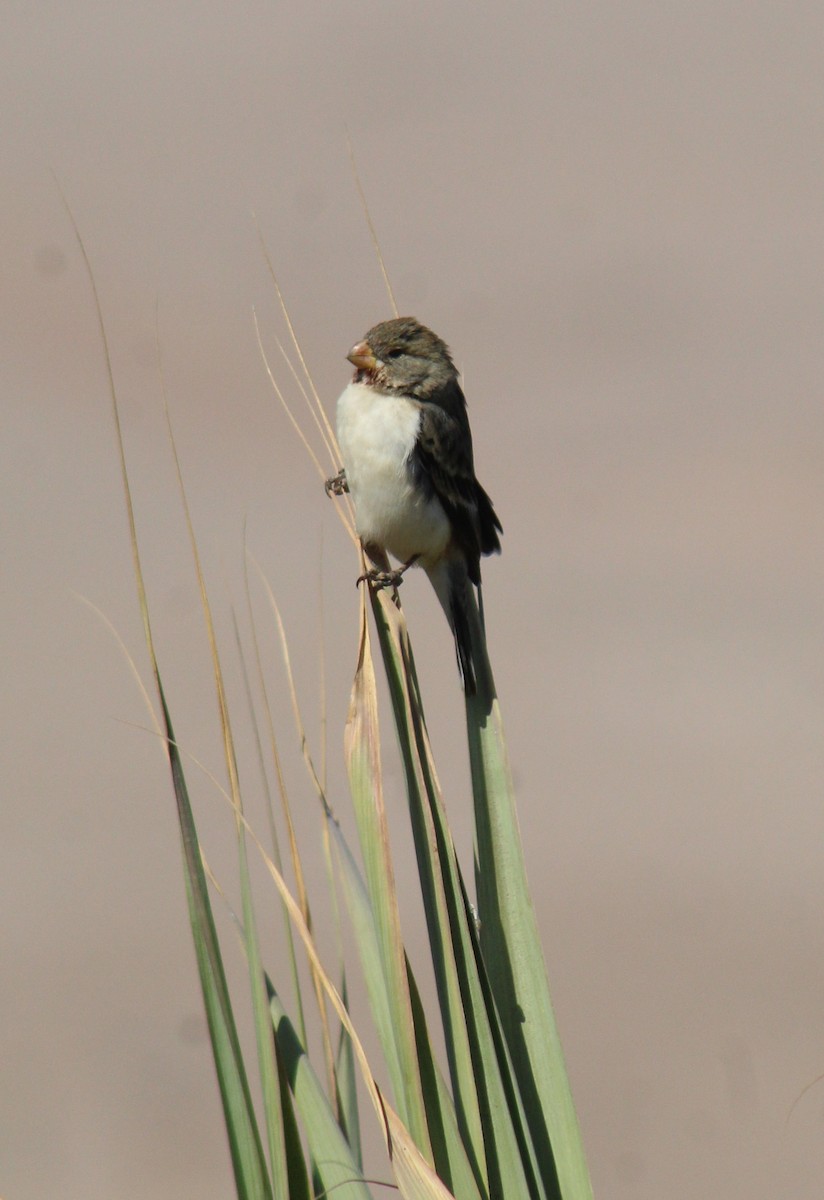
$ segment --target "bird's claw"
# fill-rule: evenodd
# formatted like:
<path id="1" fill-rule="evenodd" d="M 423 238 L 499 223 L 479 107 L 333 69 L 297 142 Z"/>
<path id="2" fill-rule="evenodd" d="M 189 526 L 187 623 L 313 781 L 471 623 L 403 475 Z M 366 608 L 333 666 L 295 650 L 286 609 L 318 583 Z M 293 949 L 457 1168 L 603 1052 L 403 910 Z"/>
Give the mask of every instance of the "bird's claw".
<path id="1" fill-rule="evenodd" d="M 337 475 L 326 480 L 324 485 L 327 496 L 341 496 L 349 491 L 345 470 L 342 469 Z"/>
<path id="2" fill-rule="evenodd" d="M 358 577 L 355 583 L 357 587 L 364 581 L 377 590 L 389 587 L 398 588 L 403 581 L 403 570 L 398 569 L 387 571 L 373 568 Z"/>

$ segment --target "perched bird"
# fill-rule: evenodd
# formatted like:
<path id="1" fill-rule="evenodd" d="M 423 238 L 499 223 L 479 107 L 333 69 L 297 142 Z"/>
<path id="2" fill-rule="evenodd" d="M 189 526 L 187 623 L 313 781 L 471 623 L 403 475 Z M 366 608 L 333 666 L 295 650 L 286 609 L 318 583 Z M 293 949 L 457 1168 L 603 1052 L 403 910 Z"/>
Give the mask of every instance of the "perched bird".
<path id="1" fill-rule="evenodd" d="M 475 477 L 471 434 L 463 392 L 447 344 L 413 317 L 403 317 L 376 324 L 347 355 L 356 372 L 337 403 L 337 431 L 344 469 L 326 484 L 328 493 L 350 492 L 354 507 L 356 527 L 367 554 L 378 565 L 365 576 L 376 586 L 398 585 L 406 569 L 415 563 L 427 572 L 452 627 L 465 691 L 474 695 L 480 666 L 477 647 L 477 608 L 470 584 L 480 586 L 480 557 L 499 551 L 502 528 L 489 498 Z M 400 561 L 400 569 L 390 570 L 387 552 Z"/>

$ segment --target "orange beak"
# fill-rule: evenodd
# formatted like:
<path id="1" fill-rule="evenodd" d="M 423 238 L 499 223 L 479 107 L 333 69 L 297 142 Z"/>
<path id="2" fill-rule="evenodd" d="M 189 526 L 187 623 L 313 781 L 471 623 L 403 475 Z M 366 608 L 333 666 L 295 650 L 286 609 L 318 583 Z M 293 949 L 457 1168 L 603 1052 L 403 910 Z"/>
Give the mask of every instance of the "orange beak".
<path id="1" fill-rule="evenodd" d="M 377 360 L 370 346 L 365 340 L 356 344 L 347 355 L 348 360 L 359 370 L 364 370 L 371 371 L 377 366 Z"/>

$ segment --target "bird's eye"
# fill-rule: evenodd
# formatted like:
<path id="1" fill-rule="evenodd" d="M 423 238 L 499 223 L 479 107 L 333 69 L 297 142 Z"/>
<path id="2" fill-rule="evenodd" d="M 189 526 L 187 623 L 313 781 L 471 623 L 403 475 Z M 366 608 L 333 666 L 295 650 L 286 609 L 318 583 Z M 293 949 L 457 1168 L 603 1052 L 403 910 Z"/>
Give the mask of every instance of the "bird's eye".
<path id="1" fill-rule="evenodd" d="M 390 359 L 394 359 L 402 356 L 403 352 L 402 348 L 393 348 L 388 351 L 386 357 Z"/>

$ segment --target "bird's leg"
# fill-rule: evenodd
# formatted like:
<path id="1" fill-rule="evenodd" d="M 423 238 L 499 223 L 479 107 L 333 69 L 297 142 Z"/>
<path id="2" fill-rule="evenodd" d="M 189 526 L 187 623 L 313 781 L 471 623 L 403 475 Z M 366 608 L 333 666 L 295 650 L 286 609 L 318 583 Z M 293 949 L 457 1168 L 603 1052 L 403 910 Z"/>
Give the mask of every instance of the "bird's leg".
<path id="1" fill-rule="evenodd" d="M 416 554 L 400 568 L 392 569 L 384 552 L 375 553 L 371 548 L 367 548 L 367 552 L 373 560 L 377 560 L 380 565 L 371 568 L 357 579 L 357 586 L 362 582 L 367 582 L 378 590 L 391 586 L 397 590 L 403 580 L 403 575 L 418 559 L 420 555 Z"/>
<path id="2" fill-rule="evenodd" d="M 345 470 L 342 468 L 337 475 L 325 481 L 325 490 L 328 496 L 339 496 L 349 492 L 349 488 Z"/>

